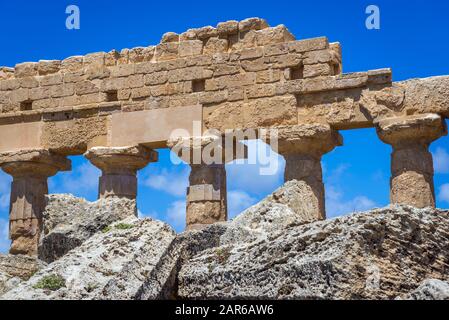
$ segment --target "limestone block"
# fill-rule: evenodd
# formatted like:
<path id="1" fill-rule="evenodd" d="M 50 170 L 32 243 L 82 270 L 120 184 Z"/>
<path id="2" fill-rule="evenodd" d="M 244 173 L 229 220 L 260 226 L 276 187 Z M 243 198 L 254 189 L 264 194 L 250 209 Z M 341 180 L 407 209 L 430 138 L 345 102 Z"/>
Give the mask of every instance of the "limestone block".
<path id="1" fill-rule="evenodd" d="M 106 117 L 90 117 L 86 118 L 74 119 L 64 121 L 52 122 L 45 122 L 42 129 L 42 133 L 41 142 L 44 147 L 51 149 L 63 154 L 70 155 L 82 154 L 86 149 L 88 144 L 96 138 L 107 135 L 108 130 L 107 127 Z"/>
<path id="2" fill-rule="evenodd" d="M 241 21 L 238 23 L 239 32 L 243 32 L 251 30 L 259 30 L 264 29 L 269 27 L 268 23 L 263 19 L 254 17 L 252 18 L 248 18 Z"/>
<path id="3" fill-rule="evenodd" d="M 110 67 L 110 66 L 114 66 L 116 65 L 118 60 L 120 57 L 120 53 L 116 50 L 115 49 L 105 54 L 105 66 Z"/>
<path id="4" fill-rule="evenodd" d="M 309 78 L 323 76 L 327 76 L 332 75 L 332 71 L 331 67 L 328 63 L 326 63 L 322 64 L 304 65 L 303 74 L 304 78 Z"/>
<path id="5" fill-rule="evenodd" d="M 63 76 L 60 74 L 56 74 L 54 75 L 49 75 L 41 78 L 40 81 L 40 85 L 43 86 L 49 86 L 58 85 L 63 83 Z"/>
<path id="6" fill-rule="evenodd" d="M 196 37 L 200 40 L 205 40 L 212 37 L 216 37 L 218 34 L 218 33 L 217 29 L 211 26 L 207 26 L 195 29 Z"/>
<path id="7" fill-rule="evenodd" d="M 96 93 L 100 91 L 98 87 L 93 82 L 89 81 L 85 80 L 87 81 L 84 81 L 76 83 L 75 88 L 75 93 L 78 95 L 83 95 L 92 93 Z"/>
<path id="8" fill-rule="evenodd" d="M 78 70 L 80 71 L 68 72 L 64 73 L 63 78 L 64 83 L 74 83 L 79 82 L 84 80 L 85 76 L 85 74 L 83 70 Z M 41 81 L 42 83 L 42 80 Z"/>
<path id="9" fill-rule="evenodd" d="M 28 77 L 24 78 L 19 78 L 19 83 L 22 88 L 35 88 L 39 86 L 39 81 L 34 77 Z"/>
<path id="10" fill-rule="evenodd" d="M 171 32 L 167 32 L 162 36 L 161 43 L 174 42 L 178 42 L 179 40 L 179 35 L 177 33 Z"/>
<path id="11" fill-rule="evenodd" d="M 239 22 L 234 20 L 232 20 L 230 21 L 218 23 L 217 27 L 217 31 L 220 37 L 226 37 L 229 35 L 237 34 L 239 30 Z"/>
<path id="12" fill-rule="evenodd" d="M 20 83 L 18 79 L 6 79 L 8 80 L 4 80 L 0 81 L 0 89 L 1 91 L 14 90 L 19 88 L 20 87 Z"/>
<path id="13" fill-rule="evenodd" d="M 59 71 L 61 66 L 61 61 L 57 60 L 40 60 L 37 66 L 38 74 L 41 75 L 45 75 L 55 73 Z"/>
<path id="14" fill-rule="evenodd" d="M 133 64 L 122 64 L 111 68 L 111 76 L 114 77 L 126 77 L 134 74 L 135 72 L 135 65 Z"/>
<path id="15" fill-rule="evenodd" d="M 256 42 L 257 46 L 264 46 L 270 44 L 287 42 L 295 40 L 295 38 L 288 30 L 284 25 L 280 25 L 272 28 L 267 28 L 256 32 Z"/>
<path id="16" fill-rule="evenodd" d="M 200 40 L 184 40 L 186 41 L 181 41 L 179 44 L 179 56 L 182 57 L 188 57 L 197 55 L 201 55 L 203 52 L 203 42 Z"/>
<path id="17" fill-rule="evenodd" d="M 204 47 L 203 54 L 207 54 L 211 55 L 215 53 L 227 52 L 228 48 L 228 41 L 227 39 L 213 38 L 209 38 L 206 43 Z"/>
<path id="18" fill-rule="evenodd" d="M 106 53 L 104 52 L 95 52 L 97 53 L 92 53 L 88 54 L 83 57 L 83 66 L 85 67 L 89 65 L 104 65 L 105 63 L 105 59 Z"/>
<path id="19" fill-rule="evenodd" d="M 241 50 L 236 53 L 237 54 L 240 61 L 245 60 L 260 58 L 262 57 L 264 53 L 263 48 L 258 47 L 256 48 L 245 48 Z"/>
<path id="20" fill-rule="evenodd" d="M 37 66 L 38 64 L 34 62 L 24 62 L 26 63 L 21 63 L 16 65 L 15 68 L 15 77 L 18 78 L 33 76 L 39 75 L 38 74 Z"/>
<path id="21" fill-rule="evenodd" d="M 145 75 L 145 85 L 157 85 L 166 83 L 168 80 L 168 72 L 166 71 L 159 71 L 161 72 L 156 72 L 149 74 Z"/>
<path id="22" fill-rule="evenodd" d="M 219 77 L 225 75 L 231 75 L 235 74 L 240 73 L 240 67 L 238 64 L 234 63 L 225 63 L 221 64 L 217 64 L 213 66 L 214 72 L 213 74 L 214 78 Z"/>
<path id="23" fill-rule="evenodd" d="M 303 53 L 311 51 L 318 51 L 323 50 L 329 48 L 329 43 L 327 38 L 325 37 L 318 37 L 320 38 L 315 38 L 311 39 L 296 41 L 289 42 L 288 44 L 290 51 L 298 53 Z"/>
<path id="24" fill-rule="evenodd" d="M 277 44 L 268 44 L 263 47 L 264 55 L 265 56 L 267 57 L 272 56 L 286 54 L 289 52 L 289 43 L 281 43 Z"/>
<path id="25" fill-rule="evenodd" d="M 204 122 L 206 128 L 214 128 L 223 132 L 227 129 L 240 128 L 249 128 L 270 127 L 293 124 L 297 124 L 297 111 L 296 100 L 294 96 L 287 95 L 285 96 L 264 98 L 262 99 L 253 99 L 247 102 L 232 102 L 224 103 L 217 107 L 213 108 L 208 108 L 204 110 Z"/>
<path id="26" fill-rule="evenodd" d="M 155 53 L 155 59 L 158 61 L 164 61 L 172 59 L 176 59 L 178 56 L 179 43 L 177 42 L 170 42 L 166 43 L 162 43 L 156 46 Z"/>
<path id="27" fill-rule="evenodd" d="M 200 79 L 207 79 L 212 77 L 213 75 L 213 71 L 202 67 L 187 67 L 189 68 L 185 68 L 177 70 L 173 70 L 169 71 L 168 76 L 168 78 L 169 82 L 173 82 L 186 81 Z"/>
<path id="28" fill-rule="evenodd" d="M 65 59 L 61 62 L 61 69 L 65 71 L 72 72 L 74 72 L 82 68 L 83 66 L 83 56 L 73 56 Z"/>

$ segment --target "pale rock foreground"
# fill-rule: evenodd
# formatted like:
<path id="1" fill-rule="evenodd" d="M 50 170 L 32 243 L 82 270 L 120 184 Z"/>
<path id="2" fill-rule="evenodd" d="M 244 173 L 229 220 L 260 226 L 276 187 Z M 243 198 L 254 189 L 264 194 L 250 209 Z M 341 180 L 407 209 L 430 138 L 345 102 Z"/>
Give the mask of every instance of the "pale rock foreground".
<path id="1" fill-rule="evenodd" d="M 46 264 L 38 259 L 23 255 L 0 255 L 0 295 L 12 289 L 22 282 L 27 280 L 39 270 L 45 267 Z"/>
<path id="2" fill-rule="evenodd" d="M 449 212 L 429 208 L 419 209 L 403 206 L 393 206 L 389 208 L 380 209 L 361 214 L 355 214 L 341 218 L 302 225 L 292 224 L 275 232 L 243 242 L 237 238 L 233 243 L 228 237 L 223 245 L 201 252 L 182 266 L 178 276 L 179 287 L 178 294 L 180 298 L 239 299 L 392 299 L 415 290 L 424 280 L 431 278 L 445 280 L 449 279 Z M 246 219 L 243 213 L 239 220 Z"/>
<path id="3" fill-rule="evenodd" d="M 83 199 L 64 194 L 55 194 L 46 196 L 46 208 L 43 214 L 44 218 L 43 231 L 38 248 L 38 254 L 40 259 L 49 263 L 58 259 L 71 250 L 77 247 L 89 238 L 114 222 L 124 219 L 128 217 L 137 216 L 136 202 L 132 200 L 115 198 L 101 199 L 94 202 L 89 202 Z"/>
<path id="4" fill-rule="evenodd" d="M 449 283 L 440 280 L 434 279 L 428 279 L 422 283 L 419 287 L 403 297 L 398 298 L 398 300 L 449 300 Z"/>
<path id="5" fill-rule="evenodd" d="M 34 268 L 30 279 L 21 279 L 6 273 L 23 264 L 22 259 L 9 256 L 0 256 L 0 293 L 8 291 L 0 299 L 252 299 L 446 299 L 449 276 L 449 212 L 430 208 L 420 209 L 404 206 L 394 206 L 324 221 L 315 221 L 321 217 L 310 213 L 310 204 L 302 200 L 301 195 L 307 185 L 293 179 L 262 201 L 244 212 L 232 221 L 213 224 L 201 230 L 194 230 L 177 235 L 164 223 L 148 219 L 140 220 L 131 216 L 100 230 L 96 218 L 85 224 L 83 228 L 95 231 L 78 233 L 92 236 L 54 262 Z M 67 234 L 76 234 L 77 223 L 67 224 L 70 219 L 77 219 L 68 212 L 67 204 L 77 199 L 62 196 L 46 211 L 47 223 L 58 229 L 72 230 Z M 54 289 L 42 288 L 43 280 L 50 279 L 58 285 Z M 109 209 L 129 211 L 119 203 L 113 203 L 118 207 Z M 30 266 L 39 262 L 35 260 L 26 262 Z M 9 261 L 6 268 L 2 268 L 2 261 Z M 91 205 L 84 215 L 96 207 Z"/>
<path id="6" fill-rule="evenodd" d="M 167 224 L 149 219 L 139 219 L 134 216 L 112 225 L 102 232 L 97 233 L 81 245 L 47 267 L 38 272 L 27 281 L 4 295 L 1 299 L 140 299 L 142 295 L 150 299 L 158 298 L 164 283 L 159 281 L 162 276 L 159 266 L 161 258 L 167 254 L 167 250 L 175 238 L 175 233 Z M 42 289 L 38 288 L 47 277 L 63 279 L 63 283 L 55 290 Z"/>

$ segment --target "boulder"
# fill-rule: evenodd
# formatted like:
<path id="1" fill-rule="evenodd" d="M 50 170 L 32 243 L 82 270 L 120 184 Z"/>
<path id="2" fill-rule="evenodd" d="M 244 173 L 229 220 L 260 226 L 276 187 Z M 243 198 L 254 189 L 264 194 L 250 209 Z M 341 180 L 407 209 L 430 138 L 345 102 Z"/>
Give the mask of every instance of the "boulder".
<path id="1" fill-rule="evenodd" d="M 77 198 L 71 195 L 48 195 L 46 208 L 43 214 L 44 220 L 43 232 L 38 249 L 38 255 L 40 259 L 49 263 L 54 261 L 61 257 L 72 249 L 77 247 L 97 232 L 99 232 L 114 222 L 124 219 L 127 217 L 137 215 L 136 202 L 132 200 L 115 198 L 101 199 L 95 202 L 89 202 L 81 198 Z"/>
<path id="2" fill-rule="evenodd" d="M 38 300 L 55 299 L 85 299 L 89 300 L 104 299 L 134 300 L 143 298 L 150 299 L 155 299 L 164 294 L 165 285 L 171 274 L 161 267 L 163 258 L 167 255 L 175 237 L 175 233 L 167 224 L 147 218 L 139 219 L 135 217 L 129 217 L 124 220 L 115 223 L 89 238 L 79 246 L 38 272 L 25 282 L 5 294 L 2 298 L 7 300 L 26 299 Z"/>
<path id="3" fill-rule="evenodd" d="M 430 208 L 420 209 L 404 206 L 393 206 L 329 220 L 300 225 L 285 223 L 284 219 L 273 219 L 271 224 L 280 224 L 278 228 L 274 225 L 264 229 L 264 218 L 258 222 L 252 218 L 257 214 L 250 209 L 227 227 L 235 234 L 248 234 L 248 224 L 254 230 L 263 229 L 262 236 L 252 236 L 243 238 L 236 236 L 235 241 L 225 232 L 219 245 L 201 252 L 184 263 L 178 275 L 178 296 L 183 299 L 364 299 L 392 299 L 416 289 L 427 278 L 443 278 L 449 274 L 449 212 Z M 245 214 L 252 223 L 240 224 L 247 219 Z"/>
<path id="4" fill-rule="evenodd" d="M 0 255 L 0 295 L 10 290 L 16 286 L 23 281 L 27 280 L 34 274 L 39 270 L 43 268 L 47 264 L 37 259 L 29 256 L 21 255 Z"/>
<path id="5" fill-rule="evenodd" d="M 449 283 L 447 282 L 435 279 L 428 279 L 423 282 L 419 287 L 403 297 L 402 297 L 397 300 L 449 300 Z"/>
<path id="6" fill-rule="evenodd" d="M 226 231 L 221 238 L 221 244 L 227 244 L 239 242 L 246 243 L 254 241 L 257 239 L 267 239 L 269 235 L 283 230 L 293 225 L 299 225 L 312 222 L 318 220 L 318 215 L 314 214 L 315 210 L 312 206 L 310 202 L 304 201 L 303 196 L 308 189 L 307 183 L 301 181 L 293 180 L 286 183 L 272 194 L 257 204 L 251 207 L 236 217 L 232 222 L 227 225 Z"/>

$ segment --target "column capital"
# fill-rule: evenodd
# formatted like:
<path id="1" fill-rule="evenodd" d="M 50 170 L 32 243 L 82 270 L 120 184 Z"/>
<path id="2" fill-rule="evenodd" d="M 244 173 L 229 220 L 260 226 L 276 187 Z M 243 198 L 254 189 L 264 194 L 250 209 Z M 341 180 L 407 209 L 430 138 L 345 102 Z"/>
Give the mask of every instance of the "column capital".
<path id="1" fill-rule="evenodd" d="M 24 176 L 29 177 L 33 177 L 46 178 L 54 175 L 59 171 L 67 171 L 71 170 L 71 161 L 64 156 L 56 154 L 44 149 L 27 149 L 29 150 L 24 150 L 2 153 L 0 155 L 0 167 L 7 173 L 15 178 L 19 178 Z"/>
<path id="2" fill-rule="evenodd" d="M 145 167 L 149 163 L 158 161 L 158 152 L 142 146 L 130 146 L 128 147 L 94 147 L 88 150 L 84 155 L 91 163 L 103 171 L 104 174 L 113 173 L 117 174 L 122 172 L 135 174 L 139 170 Z"/>
<path id="3" fill-rule="evenodd" d="M 190 165 L 201 165 L 205 164 L 210 165 L 215 164 L 219 165 L 228 163 L 238 159 L 246 159 L 248 155 L 247 146 L 240 142 L 233 139 L 231 149 L 227 144 L 227 140 L 225 136 L 207 135 L 202 136 L 180 137 L 172 138 L 167 141 L 167 147 L 177 154 L 177 156 Z"/>
<path id="4" fill-rule="evenodd" d="M 278 133 L 278 153 L 285 156 L 288 155 L 299 154 L 311 156 L 318 158 L 331 151 L 337 146 L 341 146 L 343 142 L 342 136 L 335 130 L 326 124 L 304 124 L 277 128 Z"/>
<path id="5" fill-rule="evenodd" d="M 95 147 L 88 150 L 84 155 L 92 164 L 102 170 L 102 175 L 99 179 L 99 198 L 105 198 L 114 197 L 135 199 L 137 195 L 137 171 L 145 167 L 149 163 L 158 161 L 158 153 L 151 149 L 141 146 L 130 146 L 128 147 Z"/>
<path id="6" fill-rule="evenodd" d="M 12 242 L 10 250 L 10 254 L 19 254 L 36 255 L 37 251 L 40 234 L 42 227 L 42 213 L 45 208 L 45 196 L 48 192 L 47 178 L 54 175 L 59 171 L 66 171 L 71 169 L 71 162 L 65 157 L 43 149 L 31 149 L 4 153 L 0 154 L 0 166 L 4 171 L 12 176 L 10 207 L 9 214 L 10 222 L 9 227 L 9 232 Z"/>
<path id="7" fill-rule="evenodd" d="M 447 128 L 442 118 L 436 114 L 423 114 L 408 116 L 391 118 L 383 120 L 377 123 L 377 132 L 380 139 L 393 147 L 391 158 L 390 198 L 392 203 L 397 203 L 409 205 L 420 208 L 435 206 L 435 197 L 433 176 L 434 172 L 432 155 L 429 151 L 429 144 L 440 137 L 447 134 Z"/>
<path id="8" fill-rule="evenodd" d="M 377 132 L 379 137 L 382 141 L 395 147 L 406 147 L 410 145 L 422 144 L 426 145 L 436 140 L 442 136 L 447 135 L 447 128 L 443 119 L 438 114 L 420 114 L 422 115 L 405 116 L 385 119 L 377 123 Z"/>

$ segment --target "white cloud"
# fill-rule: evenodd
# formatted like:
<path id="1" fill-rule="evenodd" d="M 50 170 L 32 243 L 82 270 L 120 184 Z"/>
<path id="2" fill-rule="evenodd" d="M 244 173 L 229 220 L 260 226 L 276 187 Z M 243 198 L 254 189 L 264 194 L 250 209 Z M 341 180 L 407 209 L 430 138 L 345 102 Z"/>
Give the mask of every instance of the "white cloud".
<path id="1" fill-rule="evenodd" d="M 228 178 L 227 180 L 232 189 L 243 190 L 248 193 L 255 194 L 269 194 L 279 187 L 283 182 L 283 176 L 285 165 L 283 157 L 272 151 L 268 145 L 259 140 L 254 140 L 250 141 L 247 141 L 249 158 L 244 164 L 237 161 L 230 163 L 226 167 Z"/>
<path id="2" fill-rule="evenodd" d="M 233 218 L 242 212 L 256 203 L 257 203 L 257 199 L 251 196 L 247 193 L 243 191 L 233 190 L 235 191 L 229 191 L 228 194 L 228 211 L 229 219 Z"/>
<path id="3" fill-rule="evenodd" d="M 179 200 L 181 201 L 176 201 L 170 204 L 170 205 L 167 209 L 166 215 L 167 223 L 168 223 L 173 226 L 176 230 L 181 230 L 185 229 L 186 223 L 186 203 L 187 202 Z"/>
<path id="4" fill-rule="evenodd" d="M 5 173 L 4 173 L 0 171 L 0 210 L 9 208 L 10 189 L 11 181 L 11 177 Z"/>
<path id="5" fill-rule="evenodd" d="M 376 207 L 376 203 L 372 200 L 365 196 L 357 196 L 352 199 L 347 200 L 343 200 L 342 194 L 330 188 L 327 192 L 326 199 L 326 212 L 328 217 L 335 217 L 356 212 L 364 211 L 372 209 Z"/>
<path id="6" fill-rule="evenodd" d="M 177 232 L 181 232 L 185 230 L 186 224 L 186 202 L 183 200 L 178 200 L 169 204 L 165 212 L 161 213 L 154 211 L 147 213 L 143 213 L 139 210 L 138 213 L 139 218 L 150 217 L 156 220 L 163 221 L 172 226 Z"/>
<path id="7" fill-rule="evenodd" d="M 10 240 L 8 239 L 9 229 L 9 224 L 7 220 L 1 219 L 0 220 L 0 253 L 7 253 L 10 247 Z"/>
<path id="8" fill-rule="evenodd" d="M 340 164 L 335 170 L 331 171 L 327 179 L 325 194 L 326 199 L 326 211 L 327 217 L 334 217 L 361 211 L 369 210 L 377 207 L 376 202 L 364 195 L 358 195 L 350 199 L 345 199 L 343 188 L 338 184 L 344 181 L 344 175 L 346 171 L 350 166 L 347 164 Z"/>
<path id="9" fill-rule="evenodd" d="M 434 165 L 435 173 L 445 174 L 449 174 L 449 153 L 444 149 L 440 147 L 439 146 L 433 154 Z"/>
<path id="10" fill-rule="evenodd" d="M 98 191 L 98 181 L 101 171 L 97 168 L 88 162 L 87 162 L 75 167 L 71 172 L 63 172 L 49 179 L 49 183 L 50 193 L 69 193 L 79 197 L 86 197 L 89 193 Z"/>
<path id="11" fill-rule="evenodd" d="M 153 188 L 153 189 L 163 191 L 171 195 L 178 197 L 185 196 L 186 194 L 186 189 L 189 183 L 188 180 L 190 170 L 187 166 L 181 170 L 183 171 L 175 170 L 171 170 L 163 169 L 158 172 L 150 172 L 147 177 L 145 177 L 143 181 L 143 185 Z"/>
<path id="12" fill-rule="evenodd" d="M 438 196 L 439 200 L 443 201 L 444 202 L 449 203 L 449 184 L 444 184 L 440 187 Z"/>

